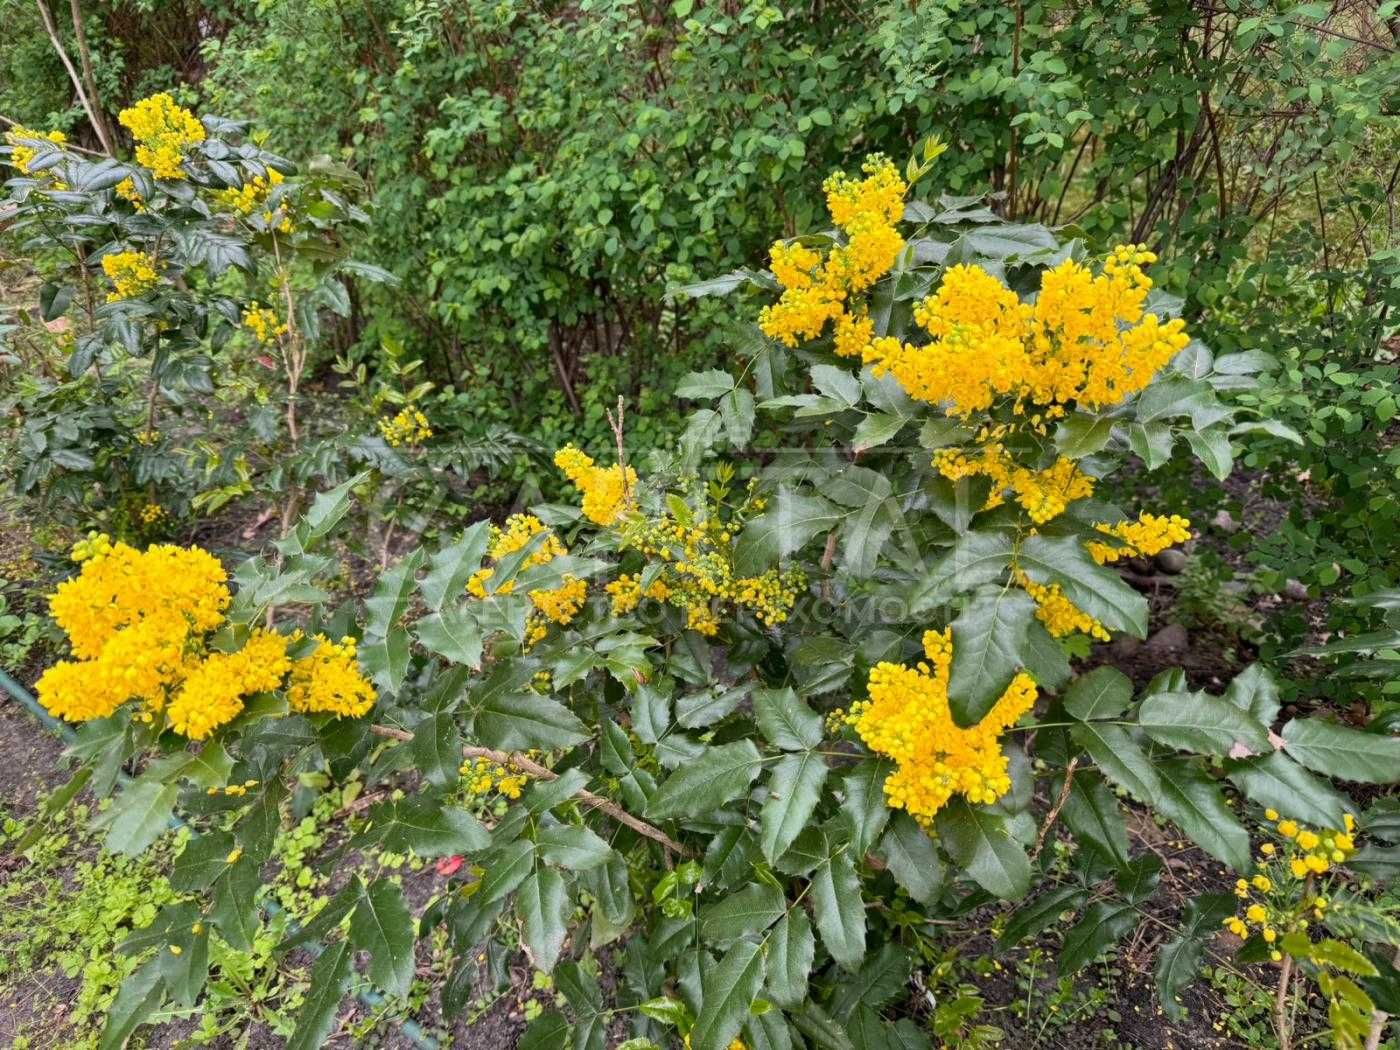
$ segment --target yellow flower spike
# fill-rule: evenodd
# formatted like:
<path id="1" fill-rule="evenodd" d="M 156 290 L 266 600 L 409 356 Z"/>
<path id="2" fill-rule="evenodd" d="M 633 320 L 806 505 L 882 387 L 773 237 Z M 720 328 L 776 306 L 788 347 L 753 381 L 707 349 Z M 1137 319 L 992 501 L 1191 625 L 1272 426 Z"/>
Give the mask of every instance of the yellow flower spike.
<path id="1" fill-rule="evenodd" d="M 1283 820 L 1278 823 L 1277 827 L 1279 834 L 1288 839 L 1294 839 L 1299 833 L 1299 826 L 1294 820 Z"/>
<path id="2" fill-rule="evenodd" d="M 618 466 L 598 467 L 592 459 L 572 445 L 566 445 L 555 453 L 554 462 L 582 495 L 582 510 L 585 517 L 596 524 L 606 527 L 613 524 L 629 509 L 638 480 L 635 470 Z"/>
<path id="3" fill-rule="evenodd" d="M 1276 851 L 1274 844 L 1266 842 L 1260 846 L 1260 852 L 1266 856 L 1272 856 Z"/>
<path id="4" fill-rule="evenodd" d="M 1290 860 L 1290 870 L 1294 877 L 1299 878 L 1305 877 L 1308 873 L 1309 869 L 1303 860 L 1295 857 Z"/>
<path id="5" fill-rule="evenodd" d="M 201 143 L 207 138 L 203 126 L 193 113 L 177 105 L 169 94 L 161 93 L 142 100 L 119 114 L 119 122 L 130 131 L 137 143 L 135 159 L 158 179 L 178 180 L 186 178 L 182 165 L 188 148 Z"/>
<path id="6" fill-rule="evenodd" d="M 1267 876 L 1261 875 L 1255 875 L 1251 881 L 1253 886 L 1261 892 L 1269 892 L 1272 888 L 1272 882 Z"/>
<path id="7" fill-rule="evenodd" d="M 113 284 L 114 290 L 106 295 L 107 301 L 112 302 L 139 297 L 157 286 L 159 282 L 158 261 L 154 256 L 138 251 L 123 251 L 102 256 L 101 267 Z"/>
<path id="8" fill-rule="evenodd" d="M 1038 693 L 1029 675 L 1018 675 L 980 723 L 963 729 L 954 722 L 948 703 L 947 684 L 952 654 L 951 631 L 929 631 L 923 636 L 928 663 L 913 668 L 881 662 L 870 673 L 868 686 L 869 700 L 861 706 L 854 726 L 869 749 L 894 759 L 897 767 L 884 782 L 887 804 L 926 822 L 956 793 L 976 803 L 993 803 L 1010 789 L 1006 758 L 1000 747 L 1000 734 L 1032 707 Z"/>
<path id="9" fill-rule="evenodd" d="M 1262 935 L 1265 942 L 1271 944 L 1275 942 L 1277 938 L 1277 931 L 1271 927 L 1267 927 L 1262 931 Z"/>
<path id="10" fill-rule="evenodd" d="M 1267 913 L 1264 907 L 1258 904 L 1255 904 L 1246 909 L 1246 919 L 1257 924 L 1264 922 L 1267 917 Z"/>
<path id="11" fill-rule="evenodd" d="M 1314 850 L 1319 844 L 1320 840 L 1317 834 L 1309 830 L 1304 830 L 1297 834 L 1296 841 L 1299 847 L 1304 850 Z"/>

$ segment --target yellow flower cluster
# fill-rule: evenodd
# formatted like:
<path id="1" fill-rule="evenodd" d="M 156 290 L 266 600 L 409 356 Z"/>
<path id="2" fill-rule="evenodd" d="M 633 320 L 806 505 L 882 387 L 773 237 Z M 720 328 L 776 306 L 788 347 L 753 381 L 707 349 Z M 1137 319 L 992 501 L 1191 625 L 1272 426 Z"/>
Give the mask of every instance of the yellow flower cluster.
<path id="1" fill-rule="evenodd" d="M 112 544 L 103 537 L 94 537 L 74 550 L 84 565 L 78 576 L 59 585 L 48 601 L 52 617 L 68 636 L 75 661 L 60 661 L 47 670 L 38 682 L 39 699 L 51 714 L 75 722 L 110 716 L 126 700 L 140 699 L 154 712 L 164 708 L 167 691 L 183 680 L 188 671 L 184 652 L 190 636 L 219 626 L 230 598 L 222 565 L 204 550 L 157 545 L 142 553 L 124 544 Z"/>
<path id="2" fill-rule="evenodd" d="M 120 123 L 130 131 L 137 144 L 135 159 L 158 179 L 182 179 L 186 176 L 182 167 L 187 149 L 204 141 L 206 137 L 205 129 L 193 113 L 177 104 L 169 94 L 160 93 L 142 100 L 118 114 Z"/>
<path id="3" fill-rule="evenodd" d="M 373 687 L 358 670 L 356 641 L 348 635 L 335 644 L 322 634 L 315 634 L 314 639 L 318 644 L 313 652 L 292 664 L 286 692 L 289 707 L 294 711 L 305 713 L 327 713 L 342 717 L 361 717 L 373 707 L 376 697 Z"/>
<path id="4" fill-rule="evenodd" d="M 116 195 L 132 204 L 135 211 L 142 212 L 146 210 L 144 201 L 133 179 L 128 177 L 113 187 Z"/>
<path id="5" fill-rule="evenodd" d="M 619 464 L 608 467 L 598 467 L 593 459 L 572 445 L 567 445 L 557 451 L 554 458 L 555 464 L 582 494 L 582 509 L 584 516 L 597 525 L 606 526 L 614 524 L 632 504 L 632 494 L 637 484 L 637 475 L 630 466 L 624 470 Z"/>
<path id="6" fill-rule="evenodd" d="M 959 449 L 943 449 L 934 454 L 933 465 L 943 477 L 955 481 L 975 475 L 988 476 L 993 486 L 982 509 L 991 509 L 1002 504 L 1006 490 L 1011 490 L 1034 523 L 1042 525 L 1062 513 L 1070 502 L 1092 495 L 1095 479 L 1079 470 L 1073 460 L 1061 456 L 1050 467 L 1036 471 L 1016 464 L 1001 442 L 990 442 L 979 447 L 975 455 Z"/>
<path id="7" fill-rule="evenodd" d="M 1152 283 L 1141 267 L 1155 261 L 1154 254 L 1134 246 L 1118 246 L 1097 274 L 1070 258 L 1044 274 L 1035 303 L 1022 303 L 1013 291 L 978 266 L 958 265 L 947 270 L 936 293 L 915 307 L 915 320 L 930 334 L 930 342 L 919 347 L 890 338 L 876 339 L 861 354 L 878 374 L 890 373 L 912 398 L 944 406 L 946 414 L 964 419 L 1005 399 L 1022 413 L 1029 406 L 1078 406 L 1092 410 L 1116 404 L 1140 390 L 1189 342 L 1182 320 L 1163 321 L 1142 309 Z"/>
<path id="8" fill-rule="evenodd" d="M 903 214 L 907 186 L 892 162 L 880 155 L 872 155 L 863 164 L 864 179 L 855 179 L 839 171 L 824 183 L 829 215 L 844 235 L 844 242 L 830 249 L 824 260 L 821 253 L 798 242 L 775 242 L 770 251 L 770 268 L 784 290 L 778 301 L 761 312 L 758 325 L 765 334 L 790 346 L 820 336 L 828 321 L 836 322 L 838 351 L 854 356 L 866 345 L 873 327 L 863 314 L 846 314 L 847 299 L 863 291 L 890 270 L 905 244 L 896 227 Z"/>
<path id="9" fill-rule="evenodd" d="M 154 288 L 159 282 L 156 257 L 139 251 L 123 251 L 102 256 L 101 267 L 114 286 L 114 290 L 107 295 L 107 301 L 112 302 L 137 297 Z"/>
<path id="10" fill-rule="evenodd" d="M 484 795 L 494 789 L 507 798 L 513 800 L 518 799 L 528 781 L 527 776 L 511 767 L 501 765 L 486 758 L 467 759 L 460 768 L 460 772 L 465 781 L 465 786 L 468 792 L 475 795 Z"/>
<path id="11" fill-rule="evenodd" d="M 1117 545 L 1091 541 L 1086 545 L 1089 552 L 1098 564 L 1112 563 L 1121 559 L 1141 556 L 1150 557 L 1170 547 L 1188 540 L 1191 536 L 1189 520 L 1180 515 L 1160 516 L 1143 512 L 1137 521 L 1128 521 L 1112 524 L 1097 523 L 1095 529 L 1119 541 Z"/>
<path id="12" fill-rule="evenodd" d="M 242 323 L 252 334 L 259 344 L 268 345 L 275 343 L 288 331 L 288 325 L 282 321 L 275 309 L 263 306 L 253 301 L 242 313 Z"/>
<path id="13" fill-rule="evenodd" d="M 735 614 L 744 609 L 767 627 L 784 623 L 807 581 L 800 569 L 770 569 L 757 576 L 737 576 L 734 569 L 734 522 L 727 525 L 715 514 L 689 526 L 665 515 L 653 518 L 634 518 L 619 533 L 623 548 L 636 549 L 649 558 L 658 558 L 667 565 L 646 594 L 686 612 L 688 627 L 710 637 L 718 632 L 721 613 Z M 607 588 L 613 596 L 615 610 L 631 611 L 640 599 L 640 582 L 626 575 Z"/>
<path id="14" fill-rule="evenodd" d="M 488 550 L 488 558 L 495 562 L 521 551 L 538 536 L 544 537 L 521 565 L 521 569 L 548 564 L 558 557 L 567 556 L 567 549 L 552 531 L 535 516 L 527 514 L 516 514 L 507 519 L 503 527 L 492 526 L 492 540 Z M 586 582 L 566 573 L 560 585 L 552 589 L 533 589 L 527 595 L 536 611 L 526 623 L 526 647 L 532 646 L 545 637 L 550 622 L 563 626 L 570 624 L 584 606 L 587 589 Z M 514 589 L 514 580 L 507 580 L 488 593 L 487 584 L 495 575 L 495 565 L 488 565 L 476 571 L 467 581 L 466 589 L 472 596 L 483 599 L 490 593 L 511 594 Z"/>
<path id="15" fill-rule="evenodd" d="M 288 655 L 289 639 L 276 631 L 257 629 L 235 653 L 209 650 L 207 636 L 225 625 L 224 613 L 230 601 L 226 572 L 215 557 L 200 549 L 155 544 L 142 552 L 94 533 L 74 547 L 73 557 L 83 565 L 78 576 L 59 585 L 48 601 L 53 619 L 68 636 L 74 659 L 57 662 L 45 672 L 36 686 L 40 702 L 53 715 L 73 722 L 108 717 L 129 700 L 143 704 L 139 717 L 149 722 L 162 712 L 173 730 L 197 741 L 238 716 L 248 695 L 279 689 L 290 674 L 289 703 L 294 710 L 360 716 L 372 706 L 374 693 L 355 665 L 353 642 L 345 641 L 338 646 L 324 642 L 311 656 L 293 662 Z"/>
<path id="16" fill-rule="evenodd" d="M 617 579 L 606 585 L 605 590 L 611 598 L 612 613 L 615 617 L 632 612 L 644 598 L 665 602 L 671 592 L 664 580 L 658 577 L 643 592 L 640 576 L 632 574 L 621 574 Z"/>
<path id="17" fill-rule="evenodd" d="M 1243 916 L 1235 915 L 1223 919 L 1223 925 L 1238 937 L 1246 938 L 1254 927 L 1266 943 L 1273 946 L 1281 934 L 1307 929 L 1310 921 L 1325 918 L 1330 901 L 1314 889 L 1316 878 L 1328 872 L 1333 865 L 1344 861 L 1355 852 L 1355 819 L 1349 812 L 1343 815 L 1345 830 L 1311 830 L 1290 819 L 1281 819 L 1276 811 L 1268 809 L 1264 815 L 1276 828 L 1279 844 L 1269 841 L 1262 844 L 1256 874 L 1249 879 L 1237 879 L 1235 893 L 1242 901 Z M 1272 948 L 1270 957 L 1279 962 L 1282 953 Z"/>
<path id="18" fill-rule="evenodd" d="M 242 649 L 232 653 L 213 652 L 192 667 L 172 699 L 167 714 L 170 725 L 176 731 L 194 740 L 206 739 L 216 728 L 233 720 L 244 709 L 244 697 L 277 689 L 293 664 L 287 657 L 287 638 L 279 633 L 260 629 L 254 631 Z"/>
<path id="19" fill-rule="evenodd" d="M 417 446 L 433 436 L 433 432 L 426 417 L 422 411 L 412 406 L 404 408 L 391 418 L 378 420 L 378 428 L 385 441 L 392 447 Z"/>
<path id="20" fill-rule="evenodd" d="M 1053 637 L 1060 638 L 1078 632 L 1102 641 L 1108 641 L 1111 637 L 1104 625 L 1071 603 L 1058 584 L 1038 584 L 1018 569 L 1012 571 L 1013 581 L 1025 590 L 1036 603 L 1037 607 L 1035 615 Z"/>
<path id="21" fill-rule="evenodd" d="M 904 809 L 925 825 L 954 794 L 963 794 L 970 802 L 991 804 L 1010 790 L 1007 759 L 1000 746 L 999 735 L 1032 708 L 1038 694 L 1032 677 L 1019 673 L 980 723 L 963 729 L 953 719 L 946 693 L 953 650 L 950 630 L 926 632 L 923 639 L 926 661 L 910 667 L 883 661 L 870 671 L 867 700 L 854 703 L 847 718 L 870 750 L 894 759 L 898 766 L 884 782 L 888 806 Z"/>
<path id="22" fill-rule="evenodd" d="M 243 183 L 240 187 L 221 190 L 215 196 L 220 203 L 240 215 L 247 216 L 256 211 L 261 211 L 262 220 L 270 224 L 280 215 L 276 225 L 279 232 L 290 233 L 295 228 L 284 204 L 279 206 L 276 212 L 265 207 L 269 196 L 275 188 L 284 182 L 284 176 L 275 169 L 268 168 L 266 176 L 255 176 Z"/>
<path id="23" fill-rule="evenodd" d="M 41 151 L 36 147 L 24 145 L 22 140 L 45 140 L 61 146 L 67 142 L 66 135 L 60 131 L 40 132 L 16 125 L 5 133 L 5 140 L 11 147 L 9 162 L 21 175 L 30 175 L 30 166 Z"/>

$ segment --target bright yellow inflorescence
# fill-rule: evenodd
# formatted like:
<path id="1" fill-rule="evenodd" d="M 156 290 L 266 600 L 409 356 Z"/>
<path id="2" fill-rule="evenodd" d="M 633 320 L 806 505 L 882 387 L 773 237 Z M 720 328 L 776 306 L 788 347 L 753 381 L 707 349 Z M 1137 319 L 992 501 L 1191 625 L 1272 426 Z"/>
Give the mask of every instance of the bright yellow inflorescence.
<path id="1" fill-rule="evenodd" d="M 275 309 L 253 302 L 243 311 L 242 322 L 259 344 L 268 345 L 276 343 L 288 330 L 288 325 L 283 322 Z"/>
<path id="2" fill-rule="evenodd" d="M 632 503 L 631 496 L 637 484 L 637 475 L 631 467 L 623 468 L 619 465 L 608 467 L 598 467 L 593 459 L 572 445 L 567 445 L 557 451 L 554 458 L 555 465 L 565 474 L 582 495 L 582 509 L 584 516 L 597 525 L 610 526 L 620 518 Z"/>
<path id="3" fill-rule="evenodd" d="M 605 591 L 611 598 L 613 616 L 619 616 L 629 613 L 636 609 L 643 598 L 664 602 L 669 596 L 670 590 L 665 581 L 658 577 L 643 591 L 640 575 L 622 574 L 617 579 L 606 585 Z"/>
<path id="4" fill-rule="evenodd" d="M 847 718 L 868 747 L 895 760 L 898 768 L 884 782 L 888 806 L 904 809 L 925 825 L 954 794 L 961 794 L 974 803 L 993 803 L 1010 789 L 1007 760 L 1000 746 L 1000 735 L 1033 707 L 1037 694 L 1035 683 L 1026 673 L 1018 674 L 981 722 L 966 729 L 955 724 L 946 694 L 952 654 L 951 630 L 925 632 L 923 642 L 927 661 L 911 667 L 882 661 L 871 670 L 868 685 L 869 699 L 853 704 Z"/>
<path id="5" fill-rule="evenodd" d="M 1160 516 L 1142 512 L 1137 521 L 1127 521 L 1112 525 L 1100 523 L 1095 526 L 1098 531 L 1119 541 L 1116 545 L 1093 542 L 1086 544 L 1091 556 L 1101 565 L 1132 557 L 1150 557 L 1170 547 L 1188 540 L 1191 536 L 1189 520 L 1179 515 Z"/>
<path id="6" fill-rule="evenodd" d="M 273 190 L 284 182 L 284 176 L 275 169 L 268 168 L 266 176 L 255 176 L 243 183 L 240 187 L 221 190 L 215 196 L 218 201 L 239 215 L 247 216 L 259 211 L 263 220 L 270 224 L 277 218 L 277 231 L 288 234 L 295 228 L 284 204 L 279 206 L 276 212 L 266 207 L 268 199 Z"/>
<path id="7" fill-rule="evenodd" d="M 150 170 L 156 178 L 172 180 L 186 178 L 182 166 L 188 148 L 203 142 L 206 137 L 205 129 L 193 113 L 178 105 L 169 94 L 160 93 L 142 100 L 119 114 L 119 122 L 130 131 L 137 144 L 136 161 Z"/>
<path id="8" fill-rule="evenodd" d="M 470 794 L 483 795 L 495 790 L 506 798 L 513 800 L 520 798 L 524 787 L 529 781 L 529 777 L 509 764 L 502 765 L 482 756 L 464 762 L 460 769 L 467 790 Z"/>
<path id="9" fill-rule="evenodd" d="M 321 634 L 315 634 L 317 647 L 311 654 L 292 663 L 287 688 L 287 699 L 291 710 L 304 713 L 327 713 L 343 717 L 360 717 L 371 709 L 375 701 L 375 693 L 371 684 L 360 674 L 357 663 L 357 647 L 354 638 L 344 636 L 337 644 Z"/>
<path id="10" fill-rule="evenodd" d="M 507 519 L 503 527 L 492 526 L 492 540 L 488 550 L 488 558 L 495 563 L 522 550 L 538 536 L 542 538 L 520 566 L 521 570 L 547 564 L 568 554 L 568 550 L 552 531 L 533 515 L 517 514 Z M 567 627 L 586 604 L 587 582 L 565 573 L 560 586 L 552 589 L 533 589 L 527 595 L 535 610 L 526 624 L 526 647 L 533 646 L 546 636 L 549 623 Z M 514 591 L 515 580 L 507 580 L 488 592 L 487 583 L 495 577 L 496 566 L 488 565 L 476 571 L 467 581 L 466 589 L 472 596 L 483 599 L 492 593 L 509 594 Z"/>
<path id="11" fill-rule="evenodd" d="M 254 694 L 276 690 L 292 665 L 286 654 L 287 637 L 275 632 L 255 630 L 242 649 L 232 653 L 212 652 L 194 665 L 172 698 L 167 713 L 171 728 L 193 740 L 206 739 L 216 728 L 233 720 L 243 710 L 245 698 Z"/>
<path id="12" fill-rule="evenodd" d="M 1092 410 L 1114 405 L 1142 389 L 1190 341 L 1179 318 L 1165 322 L 1142 308 L 1152 283 L 1141 267 L 1156 260 L 1154 254 L 1135 246 L 1118 246 L 1097 275 L 1071 258 L 1045 273 L 1035 303 L 1022 303 L 1014 292 L 979 267 L 961 264 L 947 270 L 936 293 L 915 307 L 915 320 L 930 334 L 930 342 L 919 347 L 888 338 L 876 339 L 861 355 L 879 373 L 891 373 L 912 398 L 943 406 L 948 415 L 964 419 L 1004 401 L 1018 413 L 1072 405 Z"/>
<path id="13" fill-rule="evenodd" d="M 408 405 L 391 418 L 386 418 L 378 420 L 378 427 L 386 443 L 393 447 L 407 446 L 412 447 L 419 445 L 434 435 L 425 413 L 415 407 Z"/>
<path id="14" fill-rule="evenodd" d="M 136 212 L 142 212 L 146 210 L 145 203 L 133 179 L 129 177 L 117 184 L 114 188 L 116 196 L 130 203 Z"/>
<path id="15" fill-rule="evenodd" d="M 1261 847 L 1254 877 L 1236 880 L 1235 893 L 1241 900 L 1242 915 L 1227 917 L 1222 924 L 1237 936 L 1245 939 L 1255 928 L 1270 947 L 1273 961 L 1281 960 L 1281 952 L 1273 946 L 1282 935 L 1307 929 L 1310 920 L 1324 920 L 1331 902 L 1318 891 L 1318 879 L 1336 865 L 1342 863 L 1356 852 L 1354 816 L 1344 813 L 1344 830 L 1310 829 L 1269 809 L 1264 816 L 1275 825 L 1278 842 L 1266 841 Z"/>
<path id="16" fill-rule="evenodd" d="M 872 155 L 863 166 L 865 178 L 857 180 L 842 173 L 833 174 L 824 185 L 828 209 L 836 226 L 846 235 L 844 243 L 831 248 L 823 260 L 821 253 L 798 242 L 775 242 L 770 251 L 770 267 L 784 290 L 778 301 L 761 312 L 758 325 L 765 334 L 790 346 L 819 337 L 829 321 L 837 323 L 838 351 L 855 357 L 868 342 L 872 327 L 862 314 L 850 315 L 845 311 L 848 298 L 868 288 L 891 268 L 905 244 L 896 227 L 903 214 L 907 186 L 892 163 L 881 155 Z"/>
<path id="17" fill-rule="evenodd" d="M 23 140 L 46 140 L 57 145 L 63 145 L 67 143 L 66 135 L 62 131 L 38 132 L 18 125 L 5 132 L 5 141 L 12 146 L 8 162 L 22 175 L 30 175 L 30 166 L 40 152 L 37 148 L 23 144 Z"/>
<path id="18" fill-rule="evenodd" d="M 1058 584 L 1038 584 L 1018 569 L 1012 572 L 1013 581 L 1024 590 L 1037 603 L 1036 616 L 1054 638 L 1061 638 L 1076 633 L 1082 633 L 1101 641 L 1109 641 L 1110 635 L 1104 625 L 1071 603 Z"/>
<path id="19" fill-rule="evenodd" d="M 111 302 L 138 297 L 153 289 L 159 283 L 158 262 L 152 255 L 138 251 L 124 251 L 103 256 L 101 262 L 103 271 L 113 283 L 114 290 L 107 295 L 107 301 Z"/>
<path id="20" fill-rule="evenodd" d="M 225 652 L 209 649 L 209 635 L 223 626 L 230 599 L 226 573 L 216 558 L 201 549 L 155 544 L 142 552 L 94 533 L 74 548 L 73 557 L 83 565 L 78 576 L 61 584 L 50 597 L 50 613 L 69 638 L 74 660 L 60 661 L 47 670 L 37 684 L 38 699 L 51 714 L 73 722 L 108 717 L 129 700 L 143 704 L 139 717 L 149 722 L 162 712 L 172 730 L 199 741 L 240 714 L 249 695 L 280 689 L 289 675 L 288 698 L 293 710 L 361 716 L 374 702 L 374 692 L 356 668 L 353 641 L 322 645 L 308 657 L 293 661 L 288 655 L 289 638 L 273 630 L 255 629 L 239 651 Z"/>
<path id="21" fill-rule="evenodd" d="M 1093 494 L 1094 479 L 1080 470 L 1072 460 L 1062 457 L 1044 470 L 1031 470 L 1017 464 L 998 441 L 981 445 L 973 454 L 957 449 L 943 449 L 934 454 L 933 465 L 943 477 L 956 481 L 970 476 L 983 475 L 990 479 L 992 488 L 982 509 L 991 509 L 1003 503 L 1005 494 L 1009 489 L 1034 523 L 1042 524 L 1061 514 L 1070 503 Z"/>
<path id="22" fill-rule="evenodd" d="M 664 568 L 645 594 L 686 612 L 687 627 L 709 637 L 718 633 L 721 618 L 745 611 L 769 628 L 784 623 L 806 583 L 806 576 L 798 569 L 770 569 L 757 576 L 737 576 L 734 565 L 734 548 L 740 521 L 724 522 L 716 511 L 688 525 L 668 515 L 632 518 L 618 533 L 623 547 L 664 562 Z M 634 609 L 642 597 L 639 578 L 625 574 L 608 587 L 617 614 Z"/>

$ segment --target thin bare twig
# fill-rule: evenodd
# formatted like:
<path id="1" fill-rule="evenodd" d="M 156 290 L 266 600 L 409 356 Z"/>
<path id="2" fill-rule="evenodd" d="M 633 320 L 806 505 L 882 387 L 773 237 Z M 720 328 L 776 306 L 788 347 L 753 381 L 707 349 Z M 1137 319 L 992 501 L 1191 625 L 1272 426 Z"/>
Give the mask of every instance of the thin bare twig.
<path id="1" fill-rule="evenodd" d="M 1064 780 L 1058 796 L 1042 823 L 1037 835 L 1035 844 L 1028 857 L 1033 861 L 1038 857 L 1042 850 L 1049 832 L 1067 801 L 1072 787 L 1073 778 L 1078 764 L 1078 756 L 1071 759 L 1066 768 Z"/>
<path id="2" fill-rule="evenodd" d="M 36 0 L 36 4 L 51 42 L 73 85 L 79 101 L 88 117 L 91 125 L 101 141 L 108 156 L 113 154 L 112 144 L 107 140 L 104 126 L 97 113 L 94 100 L 90 99 L 84 85 L 83 81 L 68 55 L 64 47 L 52 14 L 45 0 Z"/>
<path id="3" fill-rule="evenodd" d="M 586 790 L 580 790 L 577 795 L 585 804 L 606 814 L 611 818 L 682 856 L 690 856 L 689 851 L 659 829 L 627 812 L 609 799 Z M 508 752 L 477 746 L 465 746 L 462 754 L 468 758 L 484 758 L 501 766 L 515 768 L 538 780 L 552 781 L 558 778 L 558 774 L 519 752 Z M 376 735 L 401 741 L 411 741 L 414 734 L 390 726 L 372 725 L 370 730 Z"/>

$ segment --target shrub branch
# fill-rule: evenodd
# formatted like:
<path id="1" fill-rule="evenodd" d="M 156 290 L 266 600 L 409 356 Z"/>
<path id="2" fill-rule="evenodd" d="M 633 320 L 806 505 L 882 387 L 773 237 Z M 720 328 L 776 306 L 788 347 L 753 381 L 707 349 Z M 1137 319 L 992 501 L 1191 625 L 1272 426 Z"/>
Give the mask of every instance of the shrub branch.
<path id="1" fill-rule="evenodd" d="M 578 792 L 578 796 L 585 804 L 606 814 L 611 818 L 682 856 L 689 856 L 689 851 L 656 827 L 632 815 L 609 799 L 584 789 Z M 462 754 L 467 758 L 483 758 L 502 766 L 511 766 L 539 780 L 551 781 L 559 778 L 558 774 L 518 752 L 509 752 L 476 746 L 465 746 Z M 370 728 L 375 735 L 406 742 L 412 740 L 414 734 L 390 726 L 374 725 Z"/>

